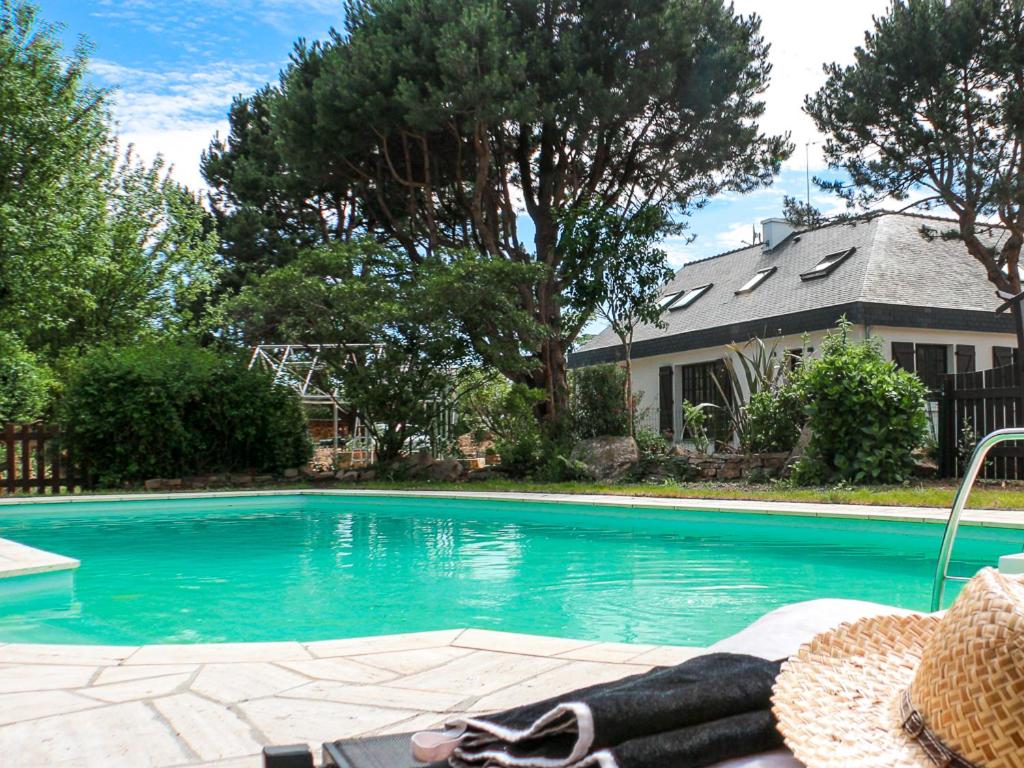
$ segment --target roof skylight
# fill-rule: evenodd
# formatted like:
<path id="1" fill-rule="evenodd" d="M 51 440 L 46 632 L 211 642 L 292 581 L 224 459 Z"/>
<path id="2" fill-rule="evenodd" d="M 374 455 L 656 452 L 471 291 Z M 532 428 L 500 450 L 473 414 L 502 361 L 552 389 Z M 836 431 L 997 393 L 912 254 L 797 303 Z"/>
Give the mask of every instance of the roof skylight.
<path id="1" fill-rule="evenodd" d="M 683 295 L 684 291 L 674 291 L 659 298 L 658 303 L 660 309 L 664 311 L 669 308 Z"/>
<path id="2" fill-rule="evenodd" d="M 777 270 L 775 266 L 758 270 L 745 284 L 735 291 L 737 295 L 750 292 L 756 288 Z"/>
<path id="3" fill-rule="evenodd" d="M 800 275 L 801 279 L 805 281 L 824 277 L 832 273 L 838 266 L 855 252 L 856 248 L 849 248 L 849 249 L 831 254 L 825 257 L 814 266 L 811 270 Z"/>
<path id="4" fill-rule="evenodd" d="M 687 291 L 684 290 L 678 300 L 673 302 L 668 305 L 669 311 L 675 311 L 683 309 L 691 305 L 712 287 L 712 282 L 704 285 L 693 288 Z"/>

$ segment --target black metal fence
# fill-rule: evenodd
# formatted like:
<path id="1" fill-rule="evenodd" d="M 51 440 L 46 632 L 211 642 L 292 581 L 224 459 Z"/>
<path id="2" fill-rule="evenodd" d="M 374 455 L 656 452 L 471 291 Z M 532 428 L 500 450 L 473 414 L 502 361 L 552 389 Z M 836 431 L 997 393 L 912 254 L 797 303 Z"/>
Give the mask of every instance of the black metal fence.
<path id="1" fill-rule="evenodd" d="M 1019 370 L 1014 364 L 983 371 L 951 374 L 944 378 L 939 399 L 938 437 L 940 474 L 944 477 L 959 477 L 962 473 L 977 439 L 1000 428 L 1024 426 L 1024 391 Z M 1024 480 L 1024 442 L 1007 442 L 993 449 L 982 470 L 981 477 L 996 480 Z"/>

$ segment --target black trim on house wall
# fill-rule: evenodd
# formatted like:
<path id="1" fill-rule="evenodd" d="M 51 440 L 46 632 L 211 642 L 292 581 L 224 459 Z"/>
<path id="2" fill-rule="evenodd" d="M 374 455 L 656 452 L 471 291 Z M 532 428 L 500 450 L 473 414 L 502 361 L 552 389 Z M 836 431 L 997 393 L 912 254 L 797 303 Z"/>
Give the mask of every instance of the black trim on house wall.
<path id="1" fill-rule="evenodd" d="M 631 357 L 635 359 L 718 346 L 755 337 L 769 338 L 834 328 L 841 315 L 858 325 L 903 327 L 978 332 L 1015 333 L 1012 317 L 984 311 L 855 302 L 799 312 L 752 321 L 670 335 L 634 342 Z M 573 368 L 623 360 L 623 351 L 621 344 L 569 354 L 569 366 Z"/>

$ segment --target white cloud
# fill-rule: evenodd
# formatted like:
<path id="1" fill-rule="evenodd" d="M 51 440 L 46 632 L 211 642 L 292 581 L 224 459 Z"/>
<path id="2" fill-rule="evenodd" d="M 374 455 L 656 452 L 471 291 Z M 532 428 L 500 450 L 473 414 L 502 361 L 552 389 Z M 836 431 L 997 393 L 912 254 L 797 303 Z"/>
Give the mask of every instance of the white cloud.
<path id="1" fill-rule="evenodd" d="M 134 144 L 140 156 L 150 161 L 159 153 L 174 167 L 174 178 L 194 189 L 205 188 L 199 169 L 200 156 L 217 131 L 224 133 L 227 129 L 226 114 L 232 100 L 237 94 L 249 94 L 268 80 L 272 74 L 265 65 L 211 64 L 198 71 L 173 70 L 155 71 L 126 67 L 109 61 L 95 60 L 91 69 L 102 83 L 115 89 L 112 95 L 113 110 L 122 144 Z"/>
<path id="2" fill-rule="evenodd" d="M 771 45 L 769 57 L 772 64 L 771 83 L 765 95 L 766 111 L 762 121 L 763 129 L 774 134 L 790 131 L 796 150 L 784 167 L 803 170 L 805 166 L 805 144 L 815 142 L 809 149 L 811 171 L 825 169 L 820 147 L 823 139 L 812 121 L 802 110 L 804 97 L 815 92 L 826 81 L 822 68 L 825 63 L 852 64 L 855 47 L 863 43 L 865 32 L 873 26 L 872 17 L 884 14 L 890 4 L 887 0 L 735 0 L 736 11 L 745 15 L 756 13 L 762 18 L 762 34 Z"/>

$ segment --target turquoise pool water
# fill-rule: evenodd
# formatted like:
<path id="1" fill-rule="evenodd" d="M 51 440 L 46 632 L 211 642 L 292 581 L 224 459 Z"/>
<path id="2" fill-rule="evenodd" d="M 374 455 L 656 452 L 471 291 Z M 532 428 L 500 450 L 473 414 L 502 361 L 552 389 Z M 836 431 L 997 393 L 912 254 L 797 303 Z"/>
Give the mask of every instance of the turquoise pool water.
<path id="1" fill-rule="evenodd" d="M 428 498 L 294 496 L 0 506 L 0 536 L 82 560 L 72 583 L 27 597 L 6 595 L 0 580 L 0 641 L 122 643 L 305 640 L 428 630 L 467 626 L 607 641 L 703 645 L 734 632 L 770 609 L 794 601 L 828 596 L 880 601 L 918 609 L 927 608 L 941 527 L 932 525 L 760 515 L 661 511 L 576 505 Z M 962 528 L 953 565 L 959 572 L 972 572 L 1024 547 L 1024 530 Z"/>

